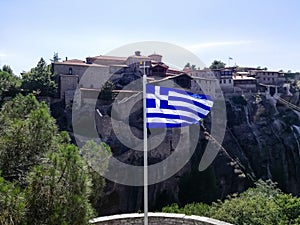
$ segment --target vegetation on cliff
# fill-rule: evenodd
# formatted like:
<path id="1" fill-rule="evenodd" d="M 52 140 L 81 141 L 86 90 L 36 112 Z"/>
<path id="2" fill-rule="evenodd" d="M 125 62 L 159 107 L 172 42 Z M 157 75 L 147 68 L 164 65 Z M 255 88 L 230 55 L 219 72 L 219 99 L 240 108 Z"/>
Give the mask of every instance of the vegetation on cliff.
<path id="1" fill-rule="evenodd" d="M 4 104 L 0 112 L 0 155 L 0 171 L 2 170 L 0 178 L 0 224 L 88 224 L 88 220 L 92 218 L 95 214 L 93 207 L 97 207 L 97 202 L 91 202 L 90 196 L 101 197 L 103 189 L 105 183 L 103 178 L 94 174 L 95 173 L 82 158 L 78 148 L 70 143 L 69 135 L 65 132 L 59 133 L 54 119 L 50 116 L 48 106 L 44 103 L 39 103 L 32 94 L 25 96 L 19 94 L 13 99 Z M 94 143 L 90 143 L 95 149 L 97 145 Z M 84 149 L 88 150 L 89 146 Z"/>
<path id="2" fill-rule="evenodd" d="M 228 198 L 223 201 L 220 200 L 209 205 L 201 203 L 192 203 L 180 208 L 177 203 L 170 206 L 164 207 L 162 211 L 168 213 L 183 213 L 189 215 L 197 215 L 210 217 L 228 222 L 233 224 L 240 225 L 248 224 L 255 225 L 275 225 L 296 224 L 300 224 L 300 198 L 294 197 L 292 195 L 283 193 L 277 188 L 275 184 L 269 181 L 265 182 L 261 181 L 256 182 L 256 187 L 250 188 L 246 191 L 240 194 L 235 194 L 228 196 Z"/>
<path id="3" fill-rule="evenodd" d="M 54 80 L 55 78 L 55 74 L 52 74 L 51 70 L 51 66 L 47 64 L 43 58 L 41 58 L 36 67 L 32 68 L 29 72 L 22 74 L 22 84 L 21 88 L 25 90 L 24 91 L 28 93 L 37 92 L 41 95 L 44 96 L 54 96 L 56 92 L 56 89 L 57 85 Z"/>

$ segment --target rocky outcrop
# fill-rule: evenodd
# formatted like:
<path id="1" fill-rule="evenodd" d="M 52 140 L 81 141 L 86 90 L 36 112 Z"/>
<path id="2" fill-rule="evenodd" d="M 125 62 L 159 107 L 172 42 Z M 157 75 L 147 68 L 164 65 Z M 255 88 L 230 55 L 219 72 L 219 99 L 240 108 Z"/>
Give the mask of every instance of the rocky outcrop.
<path id="1" fill-rule="evenodd" d="M 295 194 L 300 194 L 300 156 L 299 152 L 300 122 L 299 113 L 278 102 L 273 98 L 267 99 L 261 95 L 253 95 L 246 98 L 242 96 L 229 98 L 226 100 L 227 116 L 228 121 L 224 140 L 222 144 L 227 153 L 221 151 L 210 167 L 205 171 L 201 172 L 197 171 L 198 165 L 206 145 L 207 141 L 202 129 L 196 150 L 191 160 L 174 176 L 163 182 L 149 186 L 150 210 L 159 210 L 162 206 L 175 202 L 182 204 L 197 201 L 209 202 L 224 198 L 230 193 L 243 191 L 259 179 L 270 179 L 276 182 L 282 190 Z M 133 187 L 108 183 L 107 190 L 108 194 L 103 201 L 103 214 L 109 214 L 123 212 L 135 212 L 142 209 L 143 188 Z M 124 161 L 130 161 L 142 165 L 142 155 L 123 146 L 112 133 L 109 133 L 108 142 L 117 156 Z M 165 158 L 172 153 L 171 148 L 158 148 L 158 152 L 150 156 L 150 161 L 154 163 Z M 141 138 L 141 127 L 134 125 L 135 133 Z M 141 112 L 135 114 L 136 121 L 140 121 Z M 111 207 L 111 197 L 115 202 L 115 207 Z M 296 95 L 292 101 L 298 103 Z M 167 140 L 172 140 L 172 134 Z"/>
<path id="2" fill-rule="evenodd" d="M 228 97 L 226 100 L 227 122 L 225 137 L 222 144 L 224 148 L 210 166 L 203 172 L 198 171 L 199 163 L 208 141 L 205 131 L 201 128 L 195 153 L 186 165 L 172 177 L 162 182 L 149 186 L 149 209 L 153 211 L 159 210 L 164 206 L 176 202 L 182 205 L 191 202 L 199 201 L 209 203 L 218 199 L 224 199 L 228 194 L 242 191 L 253 184 L 258 179 L 270 179 L 276 182 L 283 191 L 300 195 L 300 114 L 295 107 L 292 109 L 272 97 L 267 99 L 262 95 L 254 95 L 246 97 L 242 96 Z M 143 188 L 117 184 L 107 180 L 104 197 L 101 204 L 101 215 L 136 212 L 143 209 Z M 132 149 L 122 143 L 118 138 L 117 132 L 113 129 L 111 124 L 112 108 L 110 104 L 99 103 L 97 107 L 103 115 L 102 117 L 90 114 L 96 118 L 98 132 L 103 141 L 110 145 L 115 157 L 120 161 L 135 165 L 143 165 L 143 153 Z M 168 132 L 162 144 L 149 154 L 149 164 L 155 164 L 172 155 L 178 141 L 178 132 Z M 131 115 L 128 120 L 131 131 L 137 139 L 142 139 L 142 117 L 141 102 L 137 102 L 131 110 Z M 297 107 L 300 103 L 298 91 L 291 96 L 280 96 Z M 115 119 L 122 122 L 127 117 L 122 114 L 125 109 L 121 109 L 118 116 L 114 115 Z M 204 122 L 209 132 L 210 122 L 209 116 Z M 131 140 L 134 146 L 139 144 Z M 129 132 L 127 139 L 130 139 Z M 191 131 L 190 135 L 195 135 Z M 122 135 L 126 137 L 127 133 Z"/>
<path id="3" fill-rule="evenodd" d="M 285 105 L 276 102 L 276 99 L 272 98 L 268 100 L 261 97 L 257 96 L 249 99 L 246 105 L 242 106 L 238 106 L 229 101 L 228 114 L 229 122 L 228 128 L 237 141 L 233 142 L 233 137 L 223 143 L 226 149 L 236 149 L 237 143 L 241 146 L 244 157 L 236 155 L 247 167 L 248 171 L 254 175 L 256 179 L 260 178 L 265 179 L 270 179 L 278 183 L 279 187 L 285 191 L 295 194 L 300 194 L 299 169 L 300 169 L 299 152 L 299 124 L 300 126 L 299 113 L 295 110 L 290 109 Z"/>

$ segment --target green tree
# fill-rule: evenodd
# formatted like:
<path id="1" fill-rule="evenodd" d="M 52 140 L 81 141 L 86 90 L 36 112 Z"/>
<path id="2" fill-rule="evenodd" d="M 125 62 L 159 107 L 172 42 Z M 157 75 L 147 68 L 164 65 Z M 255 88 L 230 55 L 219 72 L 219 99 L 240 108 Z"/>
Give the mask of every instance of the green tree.
<path id="1" fill-rule="evenodd" d="M 278 222 L 282 221 L 282 217 L 280 213 L 280 208 L 274 200 L 280 193 L 273 183 L 267 183 L 260 181 L 256 184 L 256 188 L 251 188 L 244 192 L 239 195 L 235 194 L 231 196 L 223 202 L 219 201 L 213 204 L 211 208 L 211 217 L 231 223 L 239 225 L 240 224 L 262 225 L 281 224 Z"/>
<path id="2" fill-rule="evenodd" d="M 102 99 L 107 100 L 111 100 L 115 97 L 113 91 L 115 87 L 113 83 L 111 81 L 107 81 L 103 86 L 101 89 L 101 91 L 99 95 L 99 98 Z"/>
<path id="3" fill-rule="evenodd" d="M 82 159 L 76 146 L 65 143 L 59 146 L 57 151 L 50 153 L 46 161 L 40 165 L 34 167 L 28 178 L 29 187 L 27 193 L 28 208 L 27 211 L 27 224 L 47 224 L 51 225 L 62 224 L 68 224 L 79 225 L 88 224 L 88 220 L 91 219 L 94 214 L 92 207 L 88 200 L 90 192 L 91 180 L 86 163 Z"/>
<path id="4" fill-rule="evenodd" d="M 19 94 L 17 97 L 5 103 L 0 113 L 0 169 L 4 178 L 10 180 L 10 181 L 17 180 L 22 183 L 31 167 L 39 163 L 43 160 L 44 154 L 53 148 L 54 141 L 57 133 L 57 127 L 54 119 L 50 116 L 48 106 L 44 103 L 39 103 L 33 95 L 23 96 Z"/>
<path id="5" fill-rule="evenodd" d="M 220 69 L 225 68 L 226 64 L 224 62 L 216 60 L 214 60 L 209 68 L 212 69 Z"/>
<path id="6" fill-rule="evenodd" d="M 2 177 L 0 175 L 0 224 L 6 225 L 11 224 L 20 224 L 24 221 L 25 217 L 25 210 L 26 204 L 25 197 L 24 193 L 20 190 L 20 188 L 14 185 L 14 184 L 7 181 Z"/>
<path id="7" fill-rule="evenodd" d="M 98 213 L 101 209 L 100 208 L 101 202 L 100 202 L 105 184 L 105 181 L 103 177 L 101 177 L 100 173 L 104 174 L 108 166 L 108 161 L 112 154 L 111 150 L 109 146 L 103 142 L 99 144 L 98 144 L 93 141 L 89 141 L 81 148 L 80 152 L 83 157 L 87 162 L 89 166 L 89 172 L 91 176 L 92 180 L 92 191 L 90 197 L 90 201 L 92 205 L 96 210 Z"/>
<path id="8" fill-rule="evenodd" d="M 206 204 L 202 203 L 191 203 L 186 205 L 182 208 L 179 207 L 178 204 L 172 204 L 171 206 L 167 206 L 162 209 L 163 212 L 166 213 L 176 213 L 190 215 L 209 216 L 210 216 L 210 206 Z"/>
<path id="9" fill-rule="evenodd" d="M 94 215 L 94 211 L 90 202 L 100 211 L 99 202 L 105 184 L 104 178 L 94 171 L 83 161 L 77 147 L 70 144 L 70 139 L 67 132 L 58 133 L 55 120 L 50 116 L 48 106 L 44 103 L 39 103 L 33 94 L 25 96 L 19 94 L 13 99 L 4 104 L 0 113 L 0 170 L 3 169 L 3 178 L 0 176 L 0 224 L 19 224 L 20 221 L 27 224 L 87 224 L 89 219 Z M 98 145 L 93 142 L 89 142 L 84 149 L 94 156 L 110 157 L 111 153 L 109 146 L 103 143 Z M 107 161 L 99 166 L 103 169 L 107 167 Z M 17 181 L 11 184 L 10 181 Z M 11 223 L 6 222 L 10 219 Z M 105 151 L 98 151 L 101 149 Z"/>
<path id="10" fill-rule="evenodd" d="M 5 71 L 0 71 L 0 101 L 2 101 L 4 97 L 9 96 L 14 96 L 19 90 L 21 83 L 20 79 L 16 76 Z"/>
<path id="11" fill-rule="evenodd" d="M 292 196 L 291 194 L 280 194 L 275 200 L 276 204 L 278 205 L 281 211 L 282 216 L 283 220 L 282 218 L 281 220 L 290 222 L 288 223 L 291 224 L 300 224 L 300 198 Z"/>
<path id="12" fill-rule="evenodd" d="M 273 225 L 300 224 L 300 198 L 292 196 L 291 194 L 284 194 L 277 188 L 275 184 L 270 181 L 265 182 L 260 180 L 261 181 L 256 182 L 256 187 L 251 188 L 240 194 L 233 194 L 223 201 L 217 201 L 210 206 L 202 203 L 194 203 L 186 205 L 182 208 L 175 204 L 163 208 L 163 212 L 174 213 L 182 213 L 190 215 L 197 215 L 210 217 L 238 225 L 244 225 L 248 224 L 255 225 Z"/>
<path id="13" fill-rule="evenodd" d="M 184 67 L 185 68 L 191 68 L 191 65 L 188 61 Z"/>
<path id="14" fill-rule="evenodd" d="M 192 66 L 188 61 L 184 67 L 185 68 L 189 68 L 193 70 L 196 70 L 197 69 L 196 65 L 193 64 Z M 200 70 L 200 67 L 197 68 Z"/>
<path id="15" fill-rule="evenodd" d="M 52 96 L 55 94 L 57 85 L 56 84 L 54 80 L 54 76 L 51 72 L 50 66 L 48 66 L 43 58 L 41 58 L 36 67 L 31 69 L 31 71 L 22 75 L 22 88 L 28 92 L 37 92 L 41 94 L 39 95 L 46 96 Z"/>
<path id="16" fill-rule="evenodd" d="M 9 65 L 3 65 L 2 70 L 4 72 L 6 72 L 12 75 L 13 75 L 13 71 Z"/>

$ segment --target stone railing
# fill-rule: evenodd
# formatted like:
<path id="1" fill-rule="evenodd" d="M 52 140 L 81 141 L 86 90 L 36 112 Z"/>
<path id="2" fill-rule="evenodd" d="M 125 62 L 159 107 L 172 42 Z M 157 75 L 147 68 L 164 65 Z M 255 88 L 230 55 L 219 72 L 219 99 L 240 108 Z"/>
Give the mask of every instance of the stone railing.
<path id="1" fill-rule="evenodd" d="M 231 225 L 231 224 L 217 220 L 205 217 L 195 216 L 189 216 L 182 214 L 159 213 L 149 213 L 149 225 L 179 225 L 177 224 L 184 225 Z M 119 224 L 128 225 L 143 225 L 144 217 L 142 213 L 140 214 L 126 214 L 101 217 L 90 220 L 90 224 L 97 225 L 121 225 Z"/>

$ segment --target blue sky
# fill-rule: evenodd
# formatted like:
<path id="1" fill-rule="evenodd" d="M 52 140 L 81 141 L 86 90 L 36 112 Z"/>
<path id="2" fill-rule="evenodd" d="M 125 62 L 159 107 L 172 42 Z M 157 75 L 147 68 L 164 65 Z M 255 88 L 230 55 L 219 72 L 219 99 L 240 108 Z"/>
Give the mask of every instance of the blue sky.
<path id="1" fill-rule="evenodd" d="M 28 70 L 36 65 L 41 56 L 49 62 L 54 52 L 58 52 L 60 57 L 86 59 L 84 57 L 104 54 L 117 47 L 134 42 L 147 41 L 160 41 L 172 43 L 188 49 L 194 53 L 208 66 L 215 59 L 221 60 L 228 63 L 228 56 L 234 58 L 230 63 L 242 66 L 260 66 L 275 70 L 283 69 L 285 70 L 300 71 L 300 20 L 299 15 L 300 1 L 296 0 L 283 1 L 259 0 L 209 0 L 205 1 L 189 0 L 182 1 L 156 0 L 149 1 L 137 0 L 118 1 L 114 0 L 107 1 L 97 0 L 80 1 L 72 0 L 61 1 L 51 0 L 0 0 L 1 18 L 0 29 L 0 65 L 9 64 L 16 73 Z"/>

